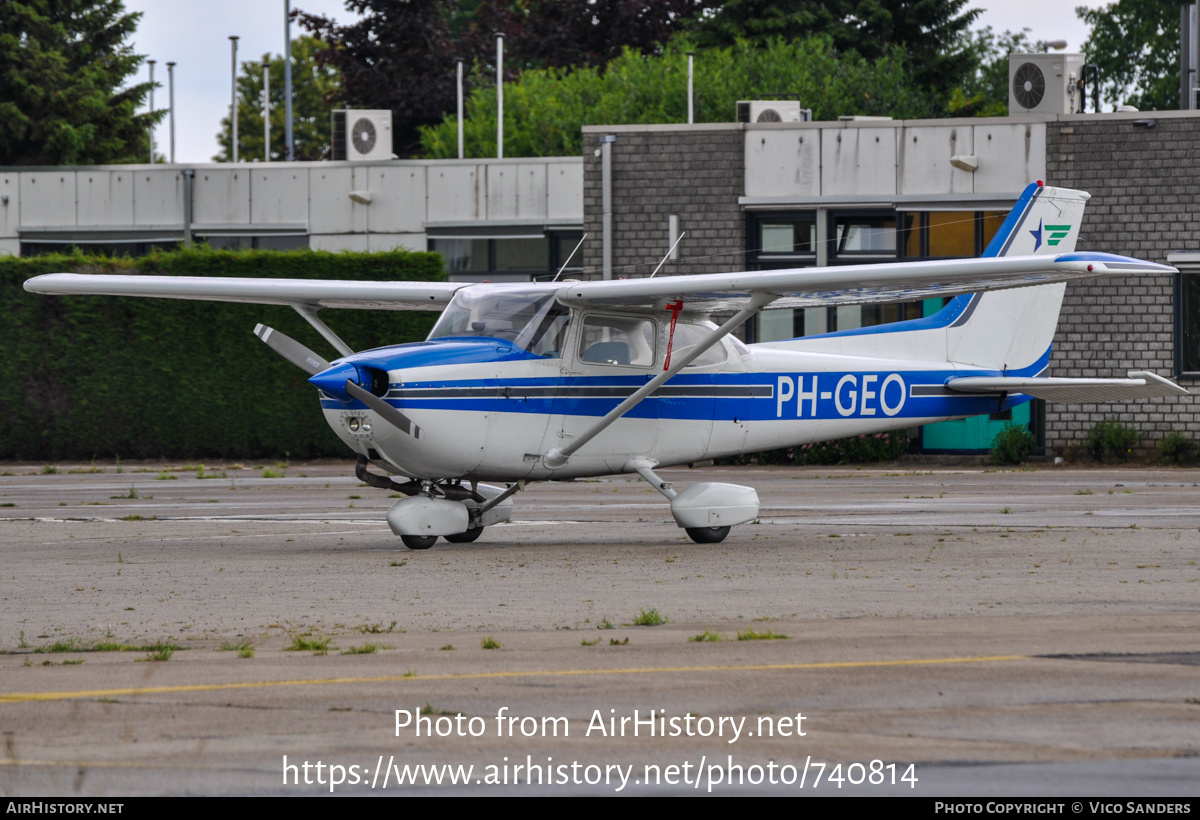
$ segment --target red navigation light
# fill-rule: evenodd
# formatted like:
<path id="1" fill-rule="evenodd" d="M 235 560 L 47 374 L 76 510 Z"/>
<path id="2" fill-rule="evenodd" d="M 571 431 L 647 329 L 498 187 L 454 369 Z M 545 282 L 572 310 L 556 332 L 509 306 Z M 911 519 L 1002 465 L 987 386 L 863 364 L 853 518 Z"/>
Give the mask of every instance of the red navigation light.
<path id="1" fill-rule="evenodd" d="M 1044 182 L 1041 180 L 1037 180 L 1037 183 L 1038 187 L 1044 187 Z"/>

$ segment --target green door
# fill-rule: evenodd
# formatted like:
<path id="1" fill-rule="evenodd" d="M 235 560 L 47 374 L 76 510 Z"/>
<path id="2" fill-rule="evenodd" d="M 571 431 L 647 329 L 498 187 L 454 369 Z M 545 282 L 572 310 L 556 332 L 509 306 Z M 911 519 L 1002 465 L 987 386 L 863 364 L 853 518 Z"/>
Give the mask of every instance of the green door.
<path id="1" fill-rule="evenodd" d="M 1008 423 L 1029 426 L 1032 402 L 1027 402 L 1011 409 L 1011 421 L 995 419 L 986 414 L 963 419 L 925 425 L 922 429 L 922 448 L 923 452 L 938 451 L 989 451 L 996 436 Z M 924 301 L 923 312 L 926 317 L 941 309 L 945 301 L 939 298 Z"/>

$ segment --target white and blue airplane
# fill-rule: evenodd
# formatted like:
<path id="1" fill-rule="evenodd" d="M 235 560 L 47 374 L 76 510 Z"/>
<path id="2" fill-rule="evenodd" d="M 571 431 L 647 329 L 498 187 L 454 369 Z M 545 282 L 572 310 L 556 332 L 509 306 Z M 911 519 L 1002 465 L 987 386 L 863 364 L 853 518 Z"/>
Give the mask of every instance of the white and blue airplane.
<path id="1" fill-rule="evenodd" d="M 412 549 L 429 549 L 438 538 L 467 543 L 512 515 L 512 496 L 529 482 L 635 472 L 670 500 L 671 515 L 696 543 L 719 543 L 733 526 L 756 519 L 760 506 L 754 488 L 703 482 L 677 492 L 654 468 L 998 412 L 1037 397 L 1052 401 L 1091 402 L 1184 394 L 1186 390 L 1150 372 L 1130 372 L 1127 379 L 1070 379 L 1045 376 L 1066 281 L 1078 278 L 1173 273 L 1169 266 L 1103 253 L 1074 252 L 1087 193 L 1034 184 L 1025 190 L 981 258 L 603 281 L 502 284 L 326 281 L 58 274 L 32 277 L 24 288 L 42 294 L 139 296 L 292 305 L 341 355 L 329 362 L 298 342 L 259 324 L 258 338 L 310 374 L 328 424 L 357 456 L 356 475 L 369 485 L 405 495 L 386 514 L 390 528 Z M 922 319 L 747 346 L 731 333 L 764 307 L 796 308 L 903 301 L 954 296 L 936 315 Z M 426 341 L 354 352 L 316 314 L 322 308 L 444 310 Z M 372 473 L 368 464 L 404 480 Z M 733 314 L 719 326 L 708 317 Z"/>

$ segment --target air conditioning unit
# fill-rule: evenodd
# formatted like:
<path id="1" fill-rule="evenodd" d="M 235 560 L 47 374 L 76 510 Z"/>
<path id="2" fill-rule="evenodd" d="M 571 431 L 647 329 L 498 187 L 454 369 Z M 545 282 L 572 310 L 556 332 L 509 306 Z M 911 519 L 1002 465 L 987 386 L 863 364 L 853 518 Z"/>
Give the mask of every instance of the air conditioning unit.
<path id="1" fill-rule="evenodd" d="M 755 101 L 738 101 L 737 106 L 737 122 L 806 122 L 812 120 L 812 110 L 801 108 L 798 101 L 782 100 L 759 100 Z"/>
<path id="2" fill-rule="evenodd" d="M 1037 54 L 1009 54 L 1009 115 L 1024 114 L 1070 114 L 1079 112 L 1082 100 L 1077 84 L 1082 76 L 1084 58 L 1082 54 L 1064 54 L 1041 53 Z"/>
<path id="3" fill-rule="evenodd" d="M 332 160 L 367 161 L 392 159 L 392 112 L 388 110 L 362 110 L 349 109 L 332 111 Z"/>

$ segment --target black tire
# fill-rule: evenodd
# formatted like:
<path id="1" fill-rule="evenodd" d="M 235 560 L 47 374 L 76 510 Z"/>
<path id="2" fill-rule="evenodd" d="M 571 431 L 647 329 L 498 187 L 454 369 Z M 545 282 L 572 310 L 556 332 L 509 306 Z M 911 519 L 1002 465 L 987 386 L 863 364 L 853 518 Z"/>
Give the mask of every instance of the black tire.
<path id="1" fill-rule="evenodd" d="M 474 527 L 462 533 L 444 536 L 445 540 L 452 543 L 468 543 L 477 540 L 483 532 L 484 527 Z"/>
<path id="2" fill-rule="evenodd" d="M 700 527 L 686 528 L 685 530 L 690 539 L 697 543 L 706 544 L 721 543 L 729 533 L 731 528 L 728 526 L 723 527 Z"/>
<path id="3" fill-rule="evenodd" d="M 401 535 L 401 539 L 405 546 L 412 550 L 425 550 L 431 548 L 437 542 L 437 536 Z"/>

